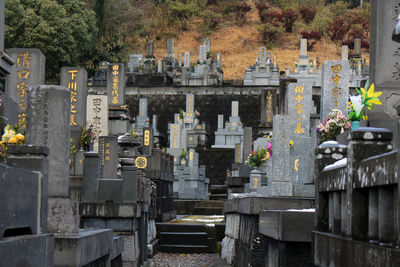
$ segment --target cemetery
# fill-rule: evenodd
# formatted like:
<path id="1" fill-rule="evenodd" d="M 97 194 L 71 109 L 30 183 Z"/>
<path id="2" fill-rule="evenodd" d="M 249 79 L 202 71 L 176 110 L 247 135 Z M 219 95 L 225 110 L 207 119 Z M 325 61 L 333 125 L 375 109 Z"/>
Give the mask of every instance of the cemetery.
<path id="1" fill-rule="evenodd" d="M 59 84 L 47 84 L 46 65 L 51 64 L 40 49 L 28 47 L 4 49 L 5 1 L 0 0 L 0 109 L 2 136 L 0 144 L 0 234 L 0 266 L 52 267 L 77 266 L 131 267 L 184 266 L 179 263 L 159 263 L 158 255 L 181 258 L 204 254 L 216 256 L 217 260 L 190 266 L 226 267 L 359 266 L 400 266 L 400 192 L 399 188 L 400 104 L 399 82 L 400 10 L 398 1 L 371 0 L 370 58 L 368 64 L 361 54 L 361 38 L 354 38 L 352 45 L 337 46 L 342 57 L 318 63 L 316 58 L 311 58 L 308 38 L 298 38 L 298 59 L 293 70 L 282 64 L 274 51 L 263 45 L 254 56 L 256 63 L 247 67 L 239 83 L 224 80 L 222 52 L 214 52 L 209 36 L 201 41 L 195 63 L 189 52 L 176 55 L 173 38 L 166 38 L 165 56 L 156 59 L 154 41 L 146 41 L 144 54 L 130 54 L 128 62 L 99 61 L 96 73 L 91 73 L 82 66 L 62 66 L 59 70 Z"/>

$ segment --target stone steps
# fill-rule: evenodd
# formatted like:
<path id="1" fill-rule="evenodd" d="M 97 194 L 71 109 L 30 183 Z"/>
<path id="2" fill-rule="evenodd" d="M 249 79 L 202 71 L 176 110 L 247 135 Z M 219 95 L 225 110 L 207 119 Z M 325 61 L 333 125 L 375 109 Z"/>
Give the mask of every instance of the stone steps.
<path id="1" fill-rule="evenodd" d="M 224 207 L 195 207 L 194 210 L 194 214 L 199 215 L 224 215 Z"/>
<path id="2" fill-rule="evenodd" d="M 226 193 L 222 194 L 212 194 L 209 196 L 210 200 L 227 200 L 228 194 Z"/>

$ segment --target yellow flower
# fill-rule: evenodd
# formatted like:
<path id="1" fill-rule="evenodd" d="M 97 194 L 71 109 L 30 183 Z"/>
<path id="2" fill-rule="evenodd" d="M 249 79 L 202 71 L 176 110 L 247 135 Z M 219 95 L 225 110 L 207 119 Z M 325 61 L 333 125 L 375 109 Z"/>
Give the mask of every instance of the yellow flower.
<path id="1" fill-rule="evenodd" d="M 364 88 L 361 88 L 362 96 L 366 103 L 365 103 L 369 110 L 371 109 L 371 105 L 374 104 L 378 105 L 382 105 L 382 102 L 377 98 L 383 93 L 381 92 L 375 92 L 374 89 L 374 83 L 373 85 L 372 83 L 367 92 Z"/>
<path id="2" fill-rule="evenodd" d="M 16 137 L 18 140 L 19 141 L 23 142 L 25 137 L 23 137 L 25 136 L 19 133 L 16 135 Z"/>
<path id="3" fill-rule="evenodd" d="M 264 156 L 263 161 L 267 161 L 269 158 L 269 154 L 270 153 L 266 152 L 265 157 Z"/>
<path id="4" fill-rule="evenodd" d="M 1 142 L 0 140 L 0 145 L 5 145 L 6 143 L 6 141 L 2 140 Z"/>
<path id="5" fill-rule="evenodd" d="M 10 138 L 8 142 L 12 144 L 16 144 L 18 141 L 17 137 L 14 136 Z"/>
<path id="6" fill-rule="evenodd" d="M 291 139 L 289 142 L 290 146 L 293 146 L 294 144 L 294 143 Z"/>

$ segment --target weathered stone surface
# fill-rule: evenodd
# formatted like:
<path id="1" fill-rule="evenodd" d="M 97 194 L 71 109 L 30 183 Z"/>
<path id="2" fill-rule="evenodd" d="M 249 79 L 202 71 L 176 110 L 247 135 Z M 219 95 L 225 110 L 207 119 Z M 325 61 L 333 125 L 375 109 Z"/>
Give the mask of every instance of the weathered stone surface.
<path id="1" fill-rule="evenodd" d="M 310 234 L 314 227 L 314 217 L 315 211 L 310 209 L 308 210 L 265 210 L 260 212 L 259 232 L 264 235 L 281 241 L 300 242 L 311 242 L 311 234 Z"/>
<path id="2" fill-rule="evenodd" d="M 221 258 L 226 260 L 228 264 L 233 264 L 236 255 L 237 239 L 234 239 L 228 236 L 226 236 L 223 240 L 221 246 Z"/>
<path id="3" fill-rule="evenodd" d="M 65 87 L 46 85 L 40 85 L 30 88 L 28 99 L 28 113 L 26 131 L 26 143 L 41 146 L 47 146 L 49 149 L 49 189 L 48 191 L 49 197 L 69 197 L 69 155 L 70 127 L 69 123 L 70 119 L 70 93 Z"/>
<path id="4" fill-rule="evenodd" d="M 36 267 L 36 266 L 51 267 L 53 266 L 54 256 L 53 252 L 54 250 L 54 238 L 52 234 L 44 234 L 40 235 L 26 235 L 9 238 L 4 238 L 0 239 L 0 266 L 13 266 Z"/>
<path id="5" fill-rule="evenodd" d="M 27 228 L 24 234 L 37 234 L 41 232 L 40 225 L 40 201 L 41 197 L 40 192 L 40 175 L 41 174 L 17 168 L 9 167 L 6 165 L 0 164 L 0 172 L 2 176 L 0 179 L 0 202 L 7 205 L 1 205 L 0 228 L 0 236 L 3 236 L 9 230 L 17 228 Z"/>
<path id="6" fill-rule="evenodd" d="M 74 235 L 55 234 L 54 261 L 54 266 L 83 266 L 99 260 L 105 267 L 110 261 L 109 257 L 102 259 L 103 257 L 107 256 L 111 253 L 113 242 L 113 237 L 112 239 L 113 232 L 111 229 L 91 230 L 87 230 L 85 229 Z"/>
<path id="7" fill-rule="evenodd" d="M 68 198 L 48 198 L 48 231 L 51 233 L 77 233 L 79 229 L 79 222 L 78 203 L 72 201 Z"/>

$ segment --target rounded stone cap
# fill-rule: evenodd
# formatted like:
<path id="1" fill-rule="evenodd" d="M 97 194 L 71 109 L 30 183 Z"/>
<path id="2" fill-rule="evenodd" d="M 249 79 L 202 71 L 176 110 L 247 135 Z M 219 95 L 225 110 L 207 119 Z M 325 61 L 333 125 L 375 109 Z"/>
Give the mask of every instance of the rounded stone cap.
<path id="1" fill-rule="evenodd" d="M 352 140 L 356 140 L 375 141 L 391 141 L 393 137 L 393 133 L 388 129 L 384 128 L 364 127 L 359 127 L 359 128 L 355 130 L 350 132 L 349 139 Z"/>

